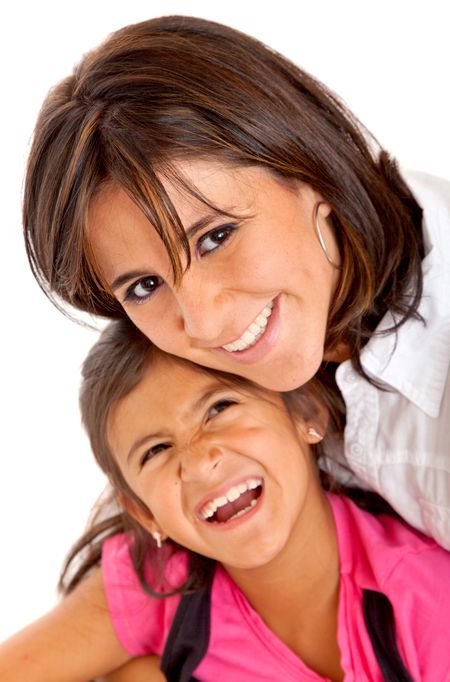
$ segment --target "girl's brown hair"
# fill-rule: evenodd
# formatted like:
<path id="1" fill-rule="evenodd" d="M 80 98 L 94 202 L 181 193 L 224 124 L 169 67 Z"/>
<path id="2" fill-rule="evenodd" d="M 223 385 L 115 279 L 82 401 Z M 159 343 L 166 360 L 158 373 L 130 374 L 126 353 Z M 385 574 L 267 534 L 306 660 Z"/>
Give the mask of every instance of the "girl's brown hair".
<path id="1" fill-rule="evenodd" d="M 96 460 L 110 481 L 111 486 L 108 498 L 102 498 L 89 528 L 71 550 L 61 574 L 60 589 L 65 593 L 71 592 L 90 570 L 100 564 L 103 543 L 105 539 L 118 533 L 127 533 L 132 562 L 143 589 L 154 597 L 163 598 L 175 593 L 196 591 L 212 582 L 215 561 L 188 551 L 189 563 L 188 577 L 183 585 L 175 586 L 164 584 L 164 569 L 170 554 L 180 548 L 171 539 L 167 540 L 165 550 L 157 550 L 149 532 L 132 519 L 125 509 L 121 508 L 115 498 L 124 496 L 142 506 L 143 502 L 136 496 L 126 482 L 108 445 L 108 421 L 116 403 L 136 387 L 157 356 L 168 356 L 165 352 L 157 349 L 127 318 L 110 323 L 90 352 L 83 365 L 83 378 L 80 395 L 80 403 L 83 422 L 88 434 Z M 394 612 L 388 599 L 381 593 L 363 589 L 363 613 L 375 654 L 386 682 L 395 680 L 412 681 L 404 665 L 396 643 Z M 293 419 L 316 419 L 321 412 L 323 393 L 318 391 L 314 379 L 306 385 L 283 395 L 286 407 Z M 360 505 L 373 513 L 392 512 L 388 505 L 374 493 L 348 489 L 344 491 Z M 195 365 L 198 371 L 220 377 L 224 382 L 267 394 L 265 390 L 240 377 Z M 148 561 L 152 562 L 155 584 L 149 585 L 146 580 L 145 569 Z M 331 479 L 325 474 L 321 482 L 330 489 Z M 175 358 L 178 363 L 192 365 L 183 359 Z M 317 457 L 322 453 L 320 445 L 315 447 Z"/>
<path id="2" fill-rule="evenodd" d="M 166 541 L 166 552 L 154 552 L 155 544 L 149 532 L 134 520 L 120 501 L 126 499 L 145 512 L 150 511 L 127 483 L 109 446 L 108 430 L 115 406 L 137 386 L 158 357 L 170 357 L 177 363 L 195 367 L 198 372 L 216 376 L 227 385 L 239 386 L 245 390 L 266 395 L 267 391 L 242 377 L 192 364 L 184 359 L 173 357 L 156 347 L 127 317 L 112 322 L 105 328 L 83 363 L 80 396 L 80 406 L 82 421 L 90 441 L 92 450 L 98 465 L 108 478 L 109 486 L 106 496 L 101 497 L 87 532 L 72 549 L 64 567 L 60 586 L 65 591 L 71 591 L 86 573 L 100 562 L 102 545 L 107 536 L 124 532 L 130 535 L 130 549 L 133 563 L 144 589 L 156 596 L 168 596 L 156 593 L 147 583 L 144 576 L 145 560 L 152 560 L 157 578 L 163 578 L 165 563 L 171 550 L 176 551 L 181 547 L 170 539 Z M 290 393 L 284 394 L 286 408 L 292 418 L 313 419 L 319 414 L 319 396 L 313 379 L 308 385 Z M 189 551 L 191 565 L 187 582 L 178 589 L 183 591 L 195 589 L 205 581 L 214 562 Z"/>
<path id="3" fill-rule="evenodd" d="M 108 428 L 111 415 L 115 405 L 138 385 L 156 355 L 167 355 L 152 344 L 128 319 L 113 321 L 105 328 L 83 363 L 80 396 L 80 406 L 82 421 L 90 441 L 93 454 L 101 470 L 106 474 L 109 484 L 107 489 L 98 501 L 87 531 L 72 548 L 65 562 L 60 581 L 60 589 L 65 593 L 70 592 L 91 569 L 100 563 L 103 543 L 107 537 L 120 533 L 127 533 L 130 539 L 130 551 L 134 567 L 144 589 L 154 596 L 167 596 L 167 592 L 159 594 L 145 580 L 144 572 L 146 558 L 153 561 L 156 579 L 163 578 L 165 562 L 170 554 L 169 550 L 175 551 L 180 547 L 171 540 L 167 541 L 164 557 L 158 552 L 152 551 L 156 545 L 149 532 L 130 515 L 119 501 L 126 499 L 145 512 L 150 511 L 127 483 L 110 449 L 108 438 Z M 205 580 L 213 564 L 209 559 L 190 553 L 191 565 L 187 582 L 178 589 L 185 591 L 193 589 Z"/>
<path id="4" fill-rule="evenodd" d="M 198 18 L 173 16 L 154 19 L 126 27 L 112 34 L 100 47 L 85 56 L 72 75 L 55 87 L 46 98 L 37 122 L 26 175 L 23 214 L 27 253 L 34 273 L 44 290 L 56 302 L 63 301 L 81 310 L 109 317 L 124 316 L 123 309 L 104 284 L 88 243 L 88 210 L 94 196 L 108 183 L 120 185 L 135 202 L 161 238 L 170 256 L 176 281 L 182 277 L 183 251 L 189 267 L 189 254 L 183 226 L 160 180 L 163 176 L 178 182 L 171 160 L 208 158 L 241 165 L 259 165 L 280 176 L 305 182 L 319 192 L 332 207 L 332 219 L 341 252 L 343 266 L 340 281 L 330 309 L 325 351 L 333 349 L 341 342 L 348 344 L 355 367 L 363 374 L 358 354 L 387 308 L 394 312 L 395 328 L 417 313 L 422 287 L 420 262 L 423 255 L 420 209 L 393 163 L 339 100 L 319 82 L 273 50 L 254 39 L 231 28 Z M 195 194 L 195 187 L 185 188 Z"/>

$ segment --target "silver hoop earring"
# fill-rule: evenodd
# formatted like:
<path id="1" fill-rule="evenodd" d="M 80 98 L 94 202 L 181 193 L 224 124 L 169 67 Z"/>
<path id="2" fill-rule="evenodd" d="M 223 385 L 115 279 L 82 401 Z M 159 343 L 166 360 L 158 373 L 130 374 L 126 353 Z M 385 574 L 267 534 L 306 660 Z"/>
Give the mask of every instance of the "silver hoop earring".
<path id="1" fill-rule="evenodd" d="M 155 531 L 151 533 L 153 538 L 155 541 L 158 549 L 161 549 L 162 545 L 161 534 L 157 531 Z"/>
<path id="2" fill-rule="evenodd" d="M 318 213 L 320 205 L 326 202 L 317 202 L 314 207 L 313 212 L 313 220 L 315 232 L 323 252 L 329 263 L 336 269 L 340 270 L 341 266 L 332 259 L 329 253 L 324 239 L 321 230 L 319 221 L 319 217 Z"/>

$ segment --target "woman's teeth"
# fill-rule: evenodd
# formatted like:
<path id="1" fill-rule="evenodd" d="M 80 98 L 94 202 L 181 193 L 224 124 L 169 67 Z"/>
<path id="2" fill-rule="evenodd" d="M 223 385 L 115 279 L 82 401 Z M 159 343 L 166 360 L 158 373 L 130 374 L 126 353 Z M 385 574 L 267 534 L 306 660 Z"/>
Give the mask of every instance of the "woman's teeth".
<path id="1" fill-rule="evenodd" d="M 235 502 L 239 499 L 241 495 L 249 491 L 254 490 L 262 485 L 262 479 L 251 478 L 244 482 L 232 487 L 222 496 L 213 499 L 207 502 L 200 511 L 201 517 L 205 520 L 207 520 L 214 516 L 217 510 L 231 502 Z M 243 510 L 239 511 L 236 515 L 242 515 L 242 512 L 247 511 L 255 505 L 251 502 L 250 505 Z M 256 500 L 253 501 L 256 505 Z"/>
<path id="2" fill-rule="evenodd" d="M 244 332 L 240 338 L 231 343 L 222 346 L 222 348 L 230 352 L 242 351 L 254 345 L 262 335 L 265 330 L 272 312 L 273 306 L 273 301 L 264 307 L 264 308 L 254 321 Z"/>

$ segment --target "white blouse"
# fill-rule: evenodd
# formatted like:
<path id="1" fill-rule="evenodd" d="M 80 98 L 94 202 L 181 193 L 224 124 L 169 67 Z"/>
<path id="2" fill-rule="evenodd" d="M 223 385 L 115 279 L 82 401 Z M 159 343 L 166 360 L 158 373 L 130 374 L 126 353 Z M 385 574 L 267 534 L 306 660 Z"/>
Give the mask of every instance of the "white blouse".
<path id="1" fill-rule="evenodd" d="M 409 320 L 394 334 L 372 337 L 361 353 L 362 364 L 369 374 L 384 383 L 389 390 L 379 390 L 356 373 L 349 361 L 341 363 L 335 376 L 346 403 L 345 453 L 333 453 L 334 463 L 327 459 L 326 465 L 341 482 L 352 481 L 377 491 L 413 526 L 435 538 L 437 542 L 450 550 L 450 182 L 419 173 L 405 173 L 404 177 L 424 212 L 424 230 L 426 257 L 423 262 L 424 289 L 419 311 L 425 321 Z M 387 314 L 377 329 L 386 328 L 392 324 L 392 314 Z M 356 476 L 356 481 L 352 476 L 346 467 Z"/>

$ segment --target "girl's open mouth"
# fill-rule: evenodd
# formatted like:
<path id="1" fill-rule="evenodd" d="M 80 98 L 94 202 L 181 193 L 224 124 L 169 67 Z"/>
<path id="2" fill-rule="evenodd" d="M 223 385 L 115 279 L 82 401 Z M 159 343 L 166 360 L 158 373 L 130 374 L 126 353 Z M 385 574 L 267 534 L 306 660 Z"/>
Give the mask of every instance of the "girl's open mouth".
<path id="1" fill-rule="evenodd" d="M 263 479 L 251 478 L 230 488 L 225 494 L 210 500 L 202 506 L 199 512 L 199 517 L 204 521 L 210 524 L 224 525 L 249 513 L 256 505 L 263 491 Z"/>

